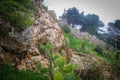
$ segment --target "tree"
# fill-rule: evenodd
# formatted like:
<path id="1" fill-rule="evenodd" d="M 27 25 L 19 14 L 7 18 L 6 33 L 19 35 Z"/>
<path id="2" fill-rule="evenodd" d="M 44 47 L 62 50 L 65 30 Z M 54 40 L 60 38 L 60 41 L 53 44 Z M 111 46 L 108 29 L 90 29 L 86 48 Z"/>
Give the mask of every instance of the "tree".
<path id="1" fill-rule="evenodd" d="M 71 8 L 69 8 L 66 12 L 64 9 L 64 12 L 62 16 L 63 19 L 66 19 L 69 25 L 71 24 L 72 26 L 73 27 L 77 25 L 81 25 L 82 26 L 81 31 L 85 31 L 93 35 L 97 35 L 97 31 L 98 27 L 103 27 L 104 25 L 104 24 L 100 19 L 99 21 L 99 16 L 94 14 L 89 14 L 85 16 L 83 11 L 82 13 L 81 11 L 81 14 L 78 9 L 75 7 Z"/>
<path id="2" fill-rule="evenodd" d="M 80 19 L 81 15 L 79 12 L 79 10 L 75 7 L 72 8 L 70 8 L 65 12 L 67 13 L 63 13 L 62 17 L 63 19 L 66 18 L 69 25 L 72 24 L 73 28 L 75 25 L 79 25 L 81 22 L 81 17 Z"/>
<path id="3" fill-rule="evenodd" d="M 69 27 L 67 26 L 69 25 L 65 25 L 60 28 L 66 33 L 70 33 L 71 32 Z"/>
<path id="4" fill-rule="evenodd" d="M 97 33 L 98 26 L 99 27 L 104 26 L 103 22 L 99 20 L 99 16 L 94 14 L 89 14 L 84 17 L 84 21 L 82 22 L 83 26 L 81 29 L 81 31 L 85 31 L 93 35 L 96 35 Z"/>
<path id="5" fill-rule="evenodd" d="M 40 0 L 40 2 L 44 2 L 44 0 Z"/>
<path id="6" fill-rule="evenodd" d="M 108 33 L 109 36 L 107 40 L 107 42 L 116 48 L 120 49 L 120 20 L 116 20 L 113 22 L 108 23 L 109 29 L 108 27 L 109 35 Z"/>
<path id="7" fill-rule="evenodd" d="M 113 26 L 115 28 L 119 29 L 120 31 L 120 20 L 115 20 L 115 22 Z"/>

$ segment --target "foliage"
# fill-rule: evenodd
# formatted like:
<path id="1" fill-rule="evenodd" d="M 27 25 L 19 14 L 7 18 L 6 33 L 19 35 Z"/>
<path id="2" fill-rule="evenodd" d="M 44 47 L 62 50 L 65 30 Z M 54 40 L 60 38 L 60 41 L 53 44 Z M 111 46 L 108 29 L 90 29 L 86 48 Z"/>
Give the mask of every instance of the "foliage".
<path id="1" fill-rule="evenodd" d="M 15 79 L 19 80 L 47 80 L 45 76 L 44 79 L 43 78 L 43 76 L 42 76 L 37 73 L 33 73 L 33 72 L 28 70 L 24 71 L 25 70 L 20 71 L 16 68 L 11 65 L 5 65 L 1 67 L 0 68 L 0 80 L 17 80 Z"/>
<path id="2" fill-rule="evenodd" d="M 42 79 L 43 80 L 49 80 L 49 76 L 47 74 L 49 70 L 48 69 L 48 68 L 43 67 L 41 63 L 39 63 L 38 62 L 37 67 L 33 72 L 40 75 Z"/>
<path id="3" fill-rule="evenodd" d="M 94 14 L 89 14 L 84 17 L 83 28 L 82 26 L 81 31 L 85 31 L 93 35 L 95 35 L 97 32 L 97 28 L 98 30 L 99 24 L 102 22 L 99 20 L 99 16 L 98 16 Z"/>
<path id="4" fill-rule="evenodd" d="M 120 31 L 120 20 L 115 20 L 115 22 L 113 26 L 115 28 L 119 29 Z"/>
<path id="5" fill-rule="evenodd" d="M 66 25 L 62 26 L 61 29 L 62 29 L 64 33 L 70 33 L 71 32 L 69 27 Z"/>
<path id="6" fill-rule="evenodd" d="M 66 64 L 66 62 L 65 58 L 61 57 L 63 56 L 57 55 L 57 59 L 54 61 L 54 65 L 53 66 L 55 70 L 53 72 L 54 76 L 54 80 L 75 80 L 75 75 L 74 70 L 75 70 L 77 66 L 72 64 Z"/>
<path id="7" fill-rule="evenodd" d="M 115 50 L 114 52 L 115 58 L 114 56 L 114 60 L 112 64 L 112 68 L 118 73 L 119 76 L 120 74 L 120 60 L 119 62 L 120 58 L 120 50 Z"/>
<path id="8" fill-rule="evenodd" d="M 120 57 L 120 52 L 119 50 L 115 50 L 111 49 L 111 46 L 109 45 L 102 47 L 104 46 L 95 46 L 92 44 L 88 42 L 90 41 L 84 40 L 80 40 L 73 37 L 72 34 L 68 33 L 70 34 L 65 34 L 65 36 L 69 39 L 70 43 L 70 48 L 71 48 L 75 51 L 85 54 L 85 53 L 89 54 L 93 54 L 97 57 L 106 61 L 110 63 L 110 65 L 115 72 L 119 74 L 117 75 L 120 75 L 120 61 L 119 63 Z M 95 80 L 93 79 L 98 80 L 105 80 L 105 77 L 103 76 L 101 71 L 100 70 L 101 66 L 100 68 L 101 65 L 99 64 L 95 64 L 97 63 L 93 64 L 93 67 L 91 67 L 90 72 L 89 70 L 86 74 L 82 73 L 84 74 L 80 74 L 83 80 L 88 80 L 86 79 Z"/>
<path id="9" fill-rule="evenodd" d="M 89 33 L 93 35 L 99 35 L 95 33 L 97 33 L 98 26 L 99 27 L 103 27 L 104 25 L 104 23 L 100 20 L 98 15 L 94 14 L 89 14 L 85 16 L 83 11 L 82 13 L 81 11 L 81 14 L 78 9 L 75 7 L 71 8 L 70 8 L 65 12 L 63 13 L 62 18 L 65 19 L 66 17 L 68 24 L 71 24 L 73 28 L 75 25 L 81 25 L 82 26 L 81 31 L 84 31 Z"/>
<path id="10" fill-rule="evenodd" d="M 23 15 L 14 13 L 10 13 L 8 16 L 8 20 L 14 28 L 15 30 L 14 31 L 16 32 L 24 30 L 23 29 L 28 27 L 32 25 L 33 23 L 33 22 L 30 18 L 29 20 L 29 15 L 27 14 Z"/>
<path id="11" fill-rule="evenodd" d="M 80 13 L 79 15 L 79 10 L 76 9 L 78 8 L 72 7 L 74 8 L 69 8 L 67 11 L 66 16 L 68 24 L 70 24 L 74 25 L 79 24 L 79 19 Z"/>
<path id="12" fill-rule="evenodd" d="M 85 53 L 87 54 L 92 53 L 90 54 L 94 53 L 94 45 L 90 43 L 89 42 L 89 41 L 85 39 L 81 40 L 74 38 L 70 32 L 69 34 L 65 34 L 66 38 L 67 36 L 70 42 L 70 48 L 71 48 L 75 51 Z"/>
<path id="13" fill-rule="evenodd" d="M 18 70 L 18 69 L 10 65 L 7 65 L 0 67 L 0 76 L 3 76 L 1 77 L 0 78 L 0 80 L 17 80 L 15 79 L 22 80 L 82 80 L 80 79 L 76 76 L 74 70 L 78 67 L 75 65 L 71 64 L 67 64 L 65 58 L 63 57 L 59 54 L 50 54 L 50 52 L 51 51 L 47 50 L 51 48 L 51 44 L 49 43 L 47 43 L 46 46 L 42 45 L 41 43 L 40 48 L 41 49 L 45 50 L 46 53 L 48 57 L 49 61 L 49 67 L 47 68 L 43 67 L 41 63 L 39 63 L 37 64 L 37 68 L 33 71 L 25 70 L 27 71 L 22 70 Z"/>
<path id="14" fill-rule="evenodd" d="M 110 50 L 104 47 L 104 48 L 99 46 L 95 47 L 99 49 L 96 50 L 100 50 L 96 52 L 96 56 L 97 56 L 105 60 L 110 63 L 111 66 L 114 71 L 119 75 L 120 75 L 120 61 L 119 63 L 120 57 L 120 50 L 118 49 Z M 110 47 L 109 46 L 109 48 L 110 48 Z"/>
<path id="15" fill-rule="evenodd" d="M 15 28 L 14 31 L 15 32 L 21 31 L 25 29 L 25 28 L 31 26 L 29 25 L 33 25 L 33 23 L 32 19 L 30 19 L 31 12 L 32 14 L 34 11 L 34 7 L 32 7 L 32 2 L 29 0 L 22 0 L 24 1 L 18 0 L 1 0 L 0 3 L 0 16 L 2 16 L 2 19 L 5 21 L 9 22 L 12 27 Z"/>
<path id="16" fill-rule="evenodd" d="M 108 36 L 106 42 L 110 44 L 116 48 L 120 49 L 120 34 L 119 36 L 120 32 L 120 20 L 115 20 L 115 22 L 111 22 L 107 24 L 109 25 L 108 32 L 110 32 L 106 35 Z"/>
<path id="17" fill-rule="evenodd" d="M 45 46 L 41 44 L 40 45 L 40 49 L 46 50 L 45 51 L 46 55 L 47 54 L 49 61 L 49 66 L 48 64 L 49 68 L 48 67 L 49 71 L 48 71 L 50 76 L 50 80 L 76 80 L 76 76 L 74 72 L 74 70 L 78 67 L 75 65 L 71 64 L 67 64 L 65 58 L 63 57 L 59 54 L 51 54 L 50 52 L 51 44 L 49 43 L 48 42 Z"/>
<path id="18" fill-rule="evenodd" d="M 109 45 L 105 45 L 107 46 L 102 47 L 104 46 L 95 46 L 94 50 L 98 53 L 96 54 L 98 54 L 106 58 L 110 59 L 114 59 L 115 55 L 114 56 L 114 51 L 109 49 L 111 46 Z"/>

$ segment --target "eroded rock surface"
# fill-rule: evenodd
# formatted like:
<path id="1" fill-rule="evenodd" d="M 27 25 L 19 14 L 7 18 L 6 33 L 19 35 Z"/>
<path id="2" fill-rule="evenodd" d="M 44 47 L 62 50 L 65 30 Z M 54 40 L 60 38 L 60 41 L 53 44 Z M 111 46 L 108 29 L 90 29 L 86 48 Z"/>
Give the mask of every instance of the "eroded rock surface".
<path id="1" fill-rule="evenodd" d="M 29 66 L 32 64 L 37 64 L 35 63 L 41 61 L 44 65 L 44 63 L 46 64 L 45 62 L 40 59 L 38 59 L 38 57 L 40 58 L 39 55 L 40 57 L 42 53 L 38 50 L 39 45 L 42 44 L 43 44 L 49 41 L 51 43 L 56 47 L 54 48 L 60 48 L 62 45 L 62 41 L 64 38 L 64 37 L 60 28 L 57 23 L 49 13 L 45 10 L 41 8 L 39 4 L 35 4 L 37 3 L 33 1 L 37 10 L 37 11 L 36 15 L 32 16 L 31 15 L 31 19 L 33 19 L 34 23 L 34 25 L 32 25 L 26 29 L 21 32 L 15 32 L 17 33 L 10 32 L 4 36 L 0 36 L 0 47 L 1 47 L 6 51 L 13 53 L 15 53 L 17 55 L 15 61 L 16 59 L 16 62 L 19 62 L 24 65 L 24 68 Z M 10 27 L 10 24 L 4 21 L 3 22 L 1 18 L 0 20 L 0 28 L 7 26 Z M 27 53 L 28 53 L 32 56 L 30 56 L 26 58 Z M 32 63 L 31 58 L 35 58 L 33 59 L 38 61 L 33 61 Z M 14 59 L 12 62 L 15 62 Z M 5 59 L 9 59 L 7 58 L 5 57 Z M 21 61 L 17 60 L 20 59 Z M 42 56 L 43 58 L 45 57 L 43 56 Z M 31 62 L 31 63 L 29 62 L 30 60 Z M 35 59 L 36 57 L 37 59 Z"/>

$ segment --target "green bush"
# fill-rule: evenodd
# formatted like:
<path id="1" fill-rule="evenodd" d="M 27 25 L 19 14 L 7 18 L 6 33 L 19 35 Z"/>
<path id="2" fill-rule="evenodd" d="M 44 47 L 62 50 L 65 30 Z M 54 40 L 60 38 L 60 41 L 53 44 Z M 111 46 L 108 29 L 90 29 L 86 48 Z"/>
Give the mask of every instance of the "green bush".
<path id="1" fill-rule="evenodd" d="M 71 32 L 69 27 L 66 25 L 62 26 L 61 29 L 62 29 L 64 33 L 70 33 Z"/>
<path id="2" fill-rule="evenodd" d="M 71 33 L 67 34 L 64 35 L 69 39 L 70 43 L 70 49 L 71 47 L 74 51 L 78 52 L 87 53 L 85 54 L 90 54 L 94 53 L 94 45 L 90 43 L 89 42 L 88 40 L 84 39 L 80 40 L 76 38 L 73 37 Z"/>
<path id="3" fill-rule="evenodd" d="M 34 9 L 34 7 L 30 5 L 32 5 L 32 2 L 29 0 L 12 0 L 17 2 L 26 8 L 29 9 Z"/>
<path id="4" fill-rule="evenodd" d="M 115 50 L 114 53 L 114 58 L 112 64 L 111 64 L 113 69 L 117 72 L 118 75 L 120 75 L 120 60 L 119 62 L 120 58 L 120 50 Z"/>
<path id="5" fill-rule="evenodd" d="M 32 19 L 30 19 L 31 14 L 35 11 L 33 5 L 32 7 L 32 2 L 29 0 L 22 0 L 24 1 L 18 0 L 1 0 L 0 3 L 0 16 L 2 16 L 2 19 L 5 21 L 10 23 L 10 25 L 14 28 L 14 32 L 22 31 L 23 30 L 31 25 L 33 25 L 33 23 Z"/>
<path id="6" fill-rule="evenodd" d="M 33 72 L 28 70 L 24 71 L 25 70 L 20 71 L 11 65 L 5 65 L 1 67 L 0 68 L 0 80 L 47 80 L 46 77 L 43 76 L 38 73 L 33 73 Z"/>
<path id="7" fill-rule="evenodd" d="M 0 10 L 1 12 L 0 13 L 4 16 L 12 12 L 19 11 L 26 11 L 27 10 L 24 6 L 20 6 L 22 5 L 20 4 L 15 1 L 11 0 L 12 1 L 6 0 L 4 1 L 0 1 Z"/>
<path id="8" fill-rule="evenodd" d="M 54 74 L 53 78 L 54 76 L 54 80 L 76 80 L 76 77 L 75 72 L 74 72 L 77 67 L 76 65 L 70 64 L 66 64 L 66 62 L 65 58 L 59 55 L 58 54 L 56 59 L 55 59 L 53 67 L 54 67 L 53 76 Z"/>
<path id="9" fill-rule="evenodd" d="M 30 19 L 28 14 L 22 15 L 18 13 L 10 13 L 8 16 L 7 20 L 8 18 L 8 20 L 14 28 L 15 30 L 14 31 L 16 32 L 21 31 L 30 26 L 33 25 L 33 21 Z"/>
<path id="10" fill-rule="evenodd" d="M 47 54 L 49 62 L 48 68 L 50 77 L 50 80 L 80 80 L 78 79 L 80 78 L 76 77 L 75 72 L 74 72 L 77 67 L 76 65 L 71 64 L 67 64 L 67 63 L 64 57 L 59 54 L 51 54 L 50 51 L 52 47 L 52 46 L 49 42 L 47 43 L 45 44 L 47 45 L 40 44 L 40 51 L 41 49 L 44 50 L 45 53 Z"/>

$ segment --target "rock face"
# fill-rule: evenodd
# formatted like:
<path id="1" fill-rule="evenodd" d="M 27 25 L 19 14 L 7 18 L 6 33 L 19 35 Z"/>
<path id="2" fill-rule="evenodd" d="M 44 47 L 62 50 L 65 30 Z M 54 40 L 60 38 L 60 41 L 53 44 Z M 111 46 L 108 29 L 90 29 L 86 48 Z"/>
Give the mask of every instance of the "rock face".
<path id="1" fill-rule="evenodd" d="M 51 42 L 55 47 L 55 49 L 53 51 L 57 52 L 57 48 L 62 49 L 58 51 L 66 58 L 68 64 L 70 61 L 72 64 L 76 64 L 78 65 L 78 69 L 83 76 L 86 75 L 90 75 L 88 76 L 86 76 L 86 79 L 83 80 L 89 80 L 88 77 L 91 76 L 90 74 L 92 73 L 93 74 L 92 76 L 97 73 L 93 73 L 99 71 L 103 71 L 99 73 L 105 75 L 107 79 L 105 80 L 109 80 L 110 78 L 116 80 L 112 74 L 111 68 L 110 68 L 108 63 L 104 62 L 104 60 L 99 59 L 93 56 L 94 55 L 89 56 L 85 55 L 75 55 L 77 54 L 73 53 L 71 49 L 69 49 L 69 40 L 63 36 L 62 32 L 56 21 L 53 18 L 48 12 L 40 7 L 40 5 L 36 4 L 35 0 L 31 0 L 35 5 L 38 13 L 30 18 L 34 20 L 34 25 L 32 25 L 23 31 L 21 32 L 14 33 L 10 32 L 4 36 L 0 36 L 0 64 L 11 63 L 20 69 L 28 69 L 32 70 L 35 69 L 38 63 L 42 63 L 43 68 L 44 67 L 48 67 L 49 62 L 43 51 L 38 50 L 39 44 L 44 44 L 47 42 Z M 0 18 L 0 29 L 7 26 L 9 28 L 11 27 L 10 24 L 4 21 Z M 96 65 L 93 64 L 98 62 L 100 62 L 101 65 L 98 64 Z M 67 22 L 65 22 L 65 23 L 61 21 L 61 23 L 67 24 Z M 99 80 L 97 79 L 91 79 L 94 80 Z M 112 76 L 113 78 L 110 77 Z M 94 67 L 96 68 L 93 68 Z"/>
<path id="2" fill-rule="evenodd" d="M 33 17 L 35 24 L 32 26 L 31 26 L 23 31 L 19 33 L 15 33 L 15 34 L 10 33 L 7 35 L 3 37 L 1 37 L 0 44 L 2 46 L 6 48 L 7 49 L 13 50 L 16 51 L 22 52 L 29 49 L 30 48 L 36 47 L 37 46 L 41 43 L 45 43 L 46 41 L 50 41 L 52 43 L 57 47 L 63 46 L 62 45 L 62 41 L 64 37 L 63 36 L 61 32 L 61 30 L 58 25 L 49 14 L 47 11 L 43 10 L 41 11 L 39 8 L 39 14 L 37 16 Z M 3 24 L 6 26 L 4 23 Z"/>
<path id="3" fill-rule="evenodd" d="M 33 1 L 36 6 L 37 12 L 38 13 L 30 18 L 34 20 L 34 25 L 32 25 L 23 31 L 22 32 L 18 32 L 13 34 L 14 33 L 10 32 L 5 36 L 0 36 L 0 46 L 5 50 L 9 51 L 13 53 L 16 53 L 17 55 L 22 54 L 20 55 L 24 54 L 23 55 L 27 53 L 31 55 L 31 54 L 37 56 L 35 55 L 39 55 L 41 54 L 38 49 L 39 44 L 43 43 L 43 44 L 49 41 L 50 42 L 57 48 L 61 47 L 62 45 L 62 41 L 64 38 L 64 37 L 60 28 L 57 23 L 47 11 L 41 8 L 39 4 L 35 4 L 35 2 Z M 9 24 L 5 22 L 0 19 L 0 27 L 9 26 L 10 26 Z M 26 62 L 27 63 L 26 61 L 30 61 L 26 59 L 25 60 L 25 61 L 23 59 L 24 62 L 21 63 L 23 63 Z M 5 59 L 7 59 L 6 57 Z"/>

